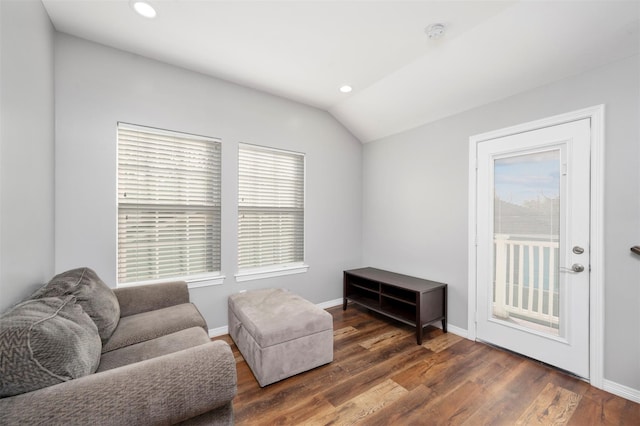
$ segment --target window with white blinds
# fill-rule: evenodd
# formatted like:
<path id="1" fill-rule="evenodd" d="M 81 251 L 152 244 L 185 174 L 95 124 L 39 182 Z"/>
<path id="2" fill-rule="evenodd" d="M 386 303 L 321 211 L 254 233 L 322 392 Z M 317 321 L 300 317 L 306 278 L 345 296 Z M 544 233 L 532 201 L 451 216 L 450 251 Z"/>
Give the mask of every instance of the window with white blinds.
<path id="1" fill-rule="evenodd" d="M 217 139 L 151 128 L 118 123 L 118 283 L 126 283 L 194 276 L 203 277 L 220 271 L 221 170 L 221 143 Z"/>
<path id="2" fill-rule="evenodd" d="M 239 182 L 238 205 L 239 223 L 238 246 L 238 266 L 240 271 L 254 268 L 277 267 L 284 267 L 302 264 L 304 257 L 304 194 L 305 158 L 303 154 L 272 149 L 251 145 L 242 144 L 239 148 Z"/>

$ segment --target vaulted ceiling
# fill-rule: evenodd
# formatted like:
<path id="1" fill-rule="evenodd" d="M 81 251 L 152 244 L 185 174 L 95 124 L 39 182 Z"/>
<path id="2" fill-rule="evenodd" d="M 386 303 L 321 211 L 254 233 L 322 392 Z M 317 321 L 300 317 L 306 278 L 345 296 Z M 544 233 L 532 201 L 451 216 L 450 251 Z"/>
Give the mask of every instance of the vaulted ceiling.
<path id="1" fill-rule="evenodd" d="M 640 50 L 640 2 L 636 0 L 566 1 L 525 0 L 521 1 L 426 1 L 290 0 L 286 1 L 150 0 L 157 12 L 155 19 L 146 19 L 134 13 L 129 0 L 42 0 L 54 26 L 59 31 L 220 78 L 327 110 L 363 142 L 371 141 L 594 68 L 612 61 L 637 54 Z M 439 39 L 428 38 L 424 28 L 434 23 L 445 24 L 445 34 Z M 339 88 L 346 83 L 354 88 L 350 93 L 340 93 Z"/>

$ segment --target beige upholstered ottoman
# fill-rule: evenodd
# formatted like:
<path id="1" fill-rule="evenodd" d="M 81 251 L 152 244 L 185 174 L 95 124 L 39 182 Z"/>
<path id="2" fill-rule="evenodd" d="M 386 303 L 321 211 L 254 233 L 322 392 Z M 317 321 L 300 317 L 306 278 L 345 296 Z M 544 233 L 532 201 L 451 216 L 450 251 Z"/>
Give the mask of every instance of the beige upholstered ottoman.
<path id="1" fill-rule="evenodd" d="M 285 289 L 261 289 L 231 295 L 228 301 L 229 333 L 248 364 L 261 387 L 268 385 L 294 375 L 328 363 L 333 360 L 333 323 L 331 314 Z"/>

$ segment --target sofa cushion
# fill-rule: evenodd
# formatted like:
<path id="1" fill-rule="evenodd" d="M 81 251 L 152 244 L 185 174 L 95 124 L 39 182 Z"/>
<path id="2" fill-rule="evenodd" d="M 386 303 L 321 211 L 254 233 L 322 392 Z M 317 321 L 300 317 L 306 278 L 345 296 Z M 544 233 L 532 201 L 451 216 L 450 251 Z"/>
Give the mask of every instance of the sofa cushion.
<path id="1" fill-rule="evenodd" d="M 118 323 L 120 316 L 120 309 L 118 301 L 112 290 L 100 279 L 94 271 L 88 268 L 78 268 L 58 274 L 34 294 L 31 298 L 52 297 L 58 297 L 66 295 L 76 295 L 77 301 L 96 324 L 100 337 L 104 343 L 110 338 Z"/>
<path id="2" fill-rule="evenodd" d="M 51 297 L 28 300 L 21 303 L 0 317 L 0 397 L 12 396 L 46 387 L 84 376 L 95 372 L 100 360 L 101 342 L 96 325 L 76 301 L 76 297 L 70 295 L 63 297 Z"/>
<path id="3" fill-rule="evenodd" d="M 109 340 L 103 345 L 102 352 L 106 353 L 121 348 L 173 333 L 182 330 L 193 327 L 200 327 L 207 331 L 206 322 L 193 303 L 184 303 L 177 305 L 165 308 L 124 317 L 120 319 L 118 326 Z"/>
<path id="4" fill-rule="evenodd" d="M 101 357 L 97 372 L 100 372 L 130 364 L 169 354 L 195 346 L 210 342 L 208 335 L 201 327 L 192 327 L 187 329 L 125 347 L 105 353 Z"/>

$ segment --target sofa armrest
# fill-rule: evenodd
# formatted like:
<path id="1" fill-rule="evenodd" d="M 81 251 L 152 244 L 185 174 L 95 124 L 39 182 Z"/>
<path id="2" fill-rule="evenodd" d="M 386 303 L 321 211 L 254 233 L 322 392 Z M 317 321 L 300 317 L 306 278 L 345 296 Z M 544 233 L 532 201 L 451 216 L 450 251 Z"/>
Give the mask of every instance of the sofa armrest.
<path id="1" fill-rule="evenodd" d="M 150 311 L 165 308 L 171 306 L 189 302 L 189 295 L 187 283 L 183 281 L 172 282 L 117 288 L 112 290 L 117 298 L 120 305 L 120 316 L 123 317 Z"/>
<path id="2" fill-rule="evenodd" d="M 170 354 L 87 376 L 24 394 L 0 399 L 0 424 L 119 424 L 123 425 L 144 424 L 171 424 L 179 422 L 228 404 L 236 395 L 237 385 L 235 360 L 228 344 L 222 341 L 214 341 Z"/>

